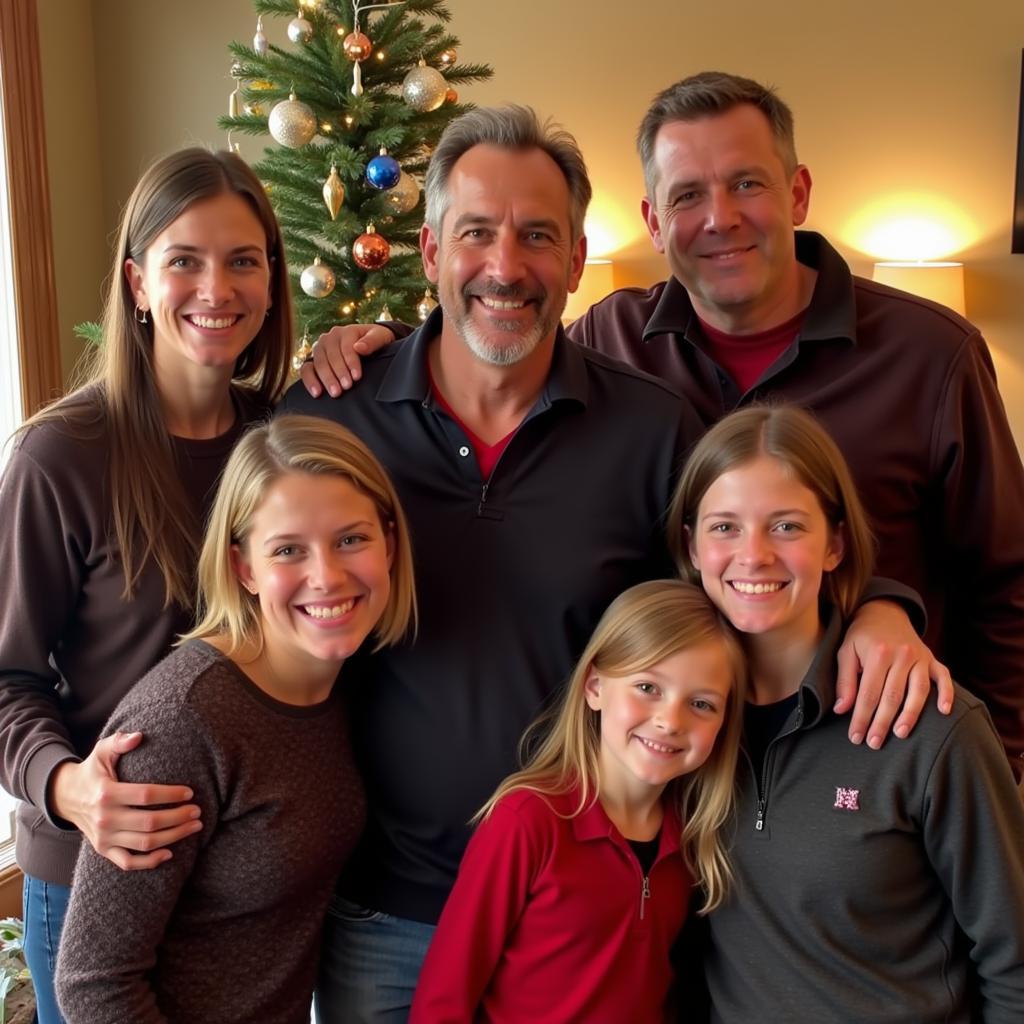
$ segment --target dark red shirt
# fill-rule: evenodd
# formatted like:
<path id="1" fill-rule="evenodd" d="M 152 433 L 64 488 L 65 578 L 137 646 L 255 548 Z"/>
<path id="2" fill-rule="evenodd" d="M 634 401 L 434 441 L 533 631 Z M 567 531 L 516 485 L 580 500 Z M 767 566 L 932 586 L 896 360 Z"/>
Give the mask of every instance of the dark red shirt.
<path id="1" fill-rule="evenodd" d="M 705 338 L 705 349 L 708 355 L 732 377 L 740 392 L 745 393 L 755 385 L 774 362 L 795 341 L 806 312 L 802 311 L 786 322 L 765 331 L 742 335 L 729 334 L 716 328 L 699 318 L 700 326 Z"/>
<path id="2" fill-rule="evenodd" d="M 431 391 L 440 406 L 464 432 L 474 451 L 482 479 L 488 480 L 498 460 L 516 431 L 512 431 L 492 445 L 485 442 L 468 427 L 455 411 L 437 386 L 428 363 L 427 370 L 429 376 Z"/>
<path id="3" fill-rule="evenodd" d="M 668 954 L 685 920 L 693 882 L 679 853 L 680 820 L 667 807 L 656 860 L 646 880 L 636 856 L 598 802 L 572 818 L 577 793 L 553 798 L 519 790 L 504 798 L 473 836 L 433 938 L 417 986 L 409 1024 L 460 1024 L 481 1020 L 496 1024 L 564 1024 L 570 1020 L 593 1024 L 654 1024 L 668 1019 L 668 998 L 674 976 Z"/>

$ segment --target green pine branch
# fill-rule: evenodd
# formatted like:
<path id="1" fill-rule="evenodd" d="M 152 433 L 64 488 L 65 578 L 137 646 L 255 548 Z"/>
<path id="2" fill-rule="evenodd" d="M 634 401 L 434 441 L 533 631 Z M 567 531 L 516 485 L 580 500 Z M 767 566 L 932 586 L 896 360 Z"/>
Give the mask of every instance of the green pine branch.
<path id="1" fill-rule="evenodd" d="M 383 146 L 421 184 L 429 156 L 448 121 L 470 107 L 463 97 L 426 114 L 411 109 L 401 97 L 402 83 L 422 58 L 444 75 L 446 83 L 462 86 L 491 78 L 492 70 L 487 64 L 466 62 L 442 67 L 441 54 L 462 45 L 450 30 L 451 14 L 443 0 L 402 0 L 383 10 L 362 12 L 359 29 L 373 42 L 373 52 L 361 65 L 363 94 L 353 96 L 353 64 L 343 52 L 342 41 L 355 25 L 352 0 L 322 0 L 317 7 L 300 9 L 315 31 L 309 44 L 273 46 L 262 57 L 253 50 L 251 37 L 228 47 L 242 77 L 239 83 L 242 102 L 249 112 L 217 120 L 222 129 L 248 135 L 268 135 L 268 117 L 276 104 L 287 99 L 291 91 L 313 110 L 320 131 L 307 145 L 292 150 L 270 141 L 255 169 L 265 184 L 281 225 L 294 292 L 297 329 L 315 335 L 337 323 L 373 320 L 387 305 L 389 316 L 416 322 L 416 307 L 427 289 L 417 245 L 423 214 L 422 195 L 414 209 L 396 216 L 386 194 L 368 185 L 365 168 Z M 359 267 L 352 254 L 353 243 L 371 222 L 391 247 L 391 261 L 376 271 Z M 319 300 L 305 295 L 298 284 L 302 271 L 318 256 L 334 273 L 337 285 L 330 296 Z M 335 164 L 347 194 L 336 219 L 332 220 L 322 197 L 322 186 Z M 272 18 L 294 19 L 297 0 L 254 0 L 254 10 L 268 28 Z"/>

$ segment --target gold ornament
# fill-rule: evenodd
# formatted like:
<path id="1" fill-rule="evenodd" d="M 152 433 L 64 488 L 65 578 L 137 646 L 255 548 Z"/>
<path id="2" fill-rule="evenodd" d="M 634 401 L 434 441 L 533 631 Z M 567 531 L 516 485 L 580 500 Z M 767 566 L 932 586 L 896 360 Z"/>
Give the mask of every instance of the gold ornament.
<path id="1" fill-rule="evenodd" d="M 416 307 L 417 316 L 421 322 L 425 321 L 430 315 L 433 310 L 437 307 L 438 303 L 433 297 L 429 288 L 424 291 L 424 296 Z"/>
<path id="2" fill-rule="evenodd" d="M 336 279 L 332 269 L 322 263 L 318 255 L 312 264 L 304 269 L 300 277 L 300 285 L 304 293 L 313 298 L 324 298 L 334 290 L 336 283 Z"/>
<path id="3" fill-rule="evenodd" d="M 420 189 L 416 179 L 403 170 L 397 184 L 385 192 L 385 201 L 390 212 L 397 216 L 410 212 L 416 207 L 420 196 Z"/>
<path id="4" fill-rule="evenodd" d="M 310 142 L 317 132 L 317 121 L 311 108 L 297 99 L 293 91 L 288 100 L 279 102 L 271 111 L 268 121 L 269 132 L 278 143 L 289 148 L 299 148 Z"/>
<path id="5" fill-rule="evenodd" d="M 313 347 L 310 341 L 308 329 L 304 331 L 300 344 L 293 355 L 292 362 L 292 368 L 297 373 L 300 371 L 302 366 L 312 354 Z"/>
<path id="6" fill-rule="evenodd" d="M 410 107 L 419 112 L 428 112 L 438 109 L 444 102 L 447 89 L 447 85 L 443 75 L 434 68 L 427 66 L 424 60 L 420 59 L 417 66 L 408 72 L 403 81 L 402 88 L 403 99 Z"/>
<path id="7" fill-rule="evenodd" d="M 377 233 L 373 224 L 369 224 L 365 232 L 356 239 L 353 245 L 353 257 L 358 266 L 365 270 L 376 270 L 386 265 L 390 258 L 390 243 Z"/>
<path id="8" fill-rule="evenodd" d="M 366 59 L 372 53 L 372 42 L 366 35 L 360 32 L 353 32 L 346 36 L 342 44 L 343 50 L 348 59 L 358 62 Z"/>
<path id="9" fill-rule="evenodd" d="M 384 322 L 391 321 L 393 318 L 391 313 L 387 304 L 385 304 L 382 308 L 381 312 L 376 319 L 379 322 Z"/>
<path id="10" fill-rule="evenodd" d="M 330 173 L 322 188 L 322 196 L 333 221 L 335 220 L 344 201 L 345 190 L 336 166 L 332 164 Z"/>
<path id="11" fill-rule="evenodd" d="M 439 63 L 445 67 L 449 67 L 455 64 L 457 60 L 457 51 L 453 48 L 449 48 L 442 51 L 438 56 Z"/>
<path id="12" fill-rule="evenodd" d="M 244 78 L 243 71 L 243 65 L 238 59 L 232 62 L 230 70 L 230 76 L 237 81 Z"/>
<path id="13" fill-rule="evenodd" d="M 275 88 L 274 83 L 268 80 L 255 79 L 250 81 L 249 88 L 254 91 L 268 91 Z"/>
<path id="14" fill-rule="evenodd" d="M 450 87 L 446 90 L 445 101 L 450 104 L 454 104 L 458 102 L 458 92 L 452 87 Z"/>
<path id="15" fill-rule="evenodd" d="M 244 104 L 243 110 L 246 115 L 256 117 L 261 117 L 265 116 L 265 109 L 262 104 L 257 101 L 249 101 Z"/>

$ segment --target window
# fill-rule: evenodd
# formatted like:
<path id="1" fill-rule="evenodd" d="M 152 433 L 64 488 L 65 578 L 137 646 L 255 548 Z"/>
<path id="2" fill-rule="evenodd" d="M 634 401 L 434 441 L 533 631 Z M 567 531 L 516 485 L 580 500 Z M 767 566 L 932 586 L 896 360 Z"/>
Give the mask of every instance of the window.
<path id="1" fill-rule="evenodd" d="M 61 393 L 61 381 L 46 162 L 36 6 L 36 0 L 4 0 L 0 5 L 0 439 L 5 440 L 24 417 Z M 13 799 L 0 789 L 0 869 L 13 863 Z"/>

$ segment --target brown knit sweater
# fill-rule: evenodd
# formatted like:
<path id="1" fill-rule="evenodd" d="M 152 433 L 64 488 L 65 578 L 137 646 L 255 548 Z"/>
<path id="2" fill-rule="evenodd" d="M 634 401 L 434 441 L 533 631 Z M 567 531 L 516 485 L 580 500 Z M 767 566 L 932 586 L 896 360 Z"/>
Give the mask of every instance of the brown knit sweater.
<path id="1" fill-rule="evenodd" d="M 30 430 L 17 444 L 0 483 L 0 563 L 4 580 L 0 595 L 0 785 L 23 802 L 18 811 L 17 860 L 22 869 L 39 880 L 69 885 L 80 842 L 79 832 L 52 816 L 45 800 L 49 779 L 59 763 L 83 758 L 90 752 L 105 721 L 127 691 L 167 653 L 175 636 L 189 627 L 190 613 L 175 604 L 165 608 L 163 576 L 151 561 L 144 566 L 134 598 L 123 600 L 123 571 L 111 521 L 109 477 L 109 437 L 92 390 L 82 393 L 92 421 L 77 425 L 51 421 Z M 234 444 L 247 425 L 268 413 L 237 393 L 238 421 L 225 435 L 209 440 L 174 440 L 182 488 L 195 514 L 197 538 L 212 500 L 216 483 Z"/>
<path id="2" fill-rule="evenodd" d="M 337 874 L 360 833 L 365 815 L 363 790 L 352 759 L 342 702 L 337 689 L 327 701 L 306 708 L 283 704 L 263 693 L 227 658 L 202 641 L 192 641 L 161 662 L 126 696 L 103 732 L 142 729 L 144 744 L 119 760 L 122 778 L 191 785 L 202 812 L 203 831 L 174 845 L 172 859 L 154 870 L 123 872 L 84 843 L 76 870 L 57 968 L 57 996 L 68 1024 L 186 1022 L 308 1022 L 322 922 Z"/>

